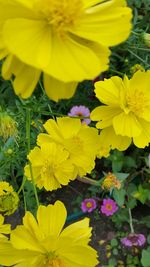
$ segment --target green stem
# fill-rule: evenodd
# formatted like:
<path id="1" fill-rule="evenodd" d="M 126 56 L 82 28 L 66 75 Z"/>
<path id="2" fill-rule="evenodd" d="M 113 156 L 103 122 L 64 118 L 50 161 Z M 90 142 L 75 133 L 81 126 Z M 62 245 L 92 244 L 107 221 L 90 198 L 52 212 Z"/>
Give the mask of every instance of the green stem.
<path id="1" fill-rule="evenodd" d="M 48 106 L 50 113 L 50 114 L 55 121 L 55 119 L 54 114 L 51 107 L 49 103 L 48 102 Z M 44 88 L 43 87 L 41 82 L 39 80 L 39 84 L 44 95 L 46 95 L 45 92 Z"/>
<path id="2" fill-rule="evenodd" d="M 128 52 L 132 54 L 134 56 L 139 60 L 148 66 L 149 66 L 144 60 L 132 51 L 129 49 L 128 48 Z"/>
<path id="3" fill-rule="evenodd" d="M 23 176 L 22 184 L 21 185 L 17 193 L 18 193 L 18 196 L 24 188 L 25 182 L 26 182 L 26 178 L 27 177 Z"/>
<path id="4" fill-rule="evenodd" d="M 135 233 L 134 232 L 133 222 L 131 209 L 130 208 L 128 209 L 129 215 L 129 223 L 131 231 L 131 233 Z"/>
<path id="5" fill-rule="evenodd" d="M 81 177 L 77 176 L 77 180 L 86 184 L 95 185 L 95 186 L 99 186 L 99 181 L 96 181 L 90 178 L 86 177 L 87 176 Z"/>
<path id="6" fill-rule="evenodd" d="M 24 207 L 26 213 L 27 210 L 27 205 L 26 201 L 24 188 L 22 188 L 23 195 L 24 201 Z"/>
<path id="7" fill-rule="evenodd" d="M 148 49 L 149 48 L 145 48 L 139 47 L 129 46 L 129 48 L 138 50 L 150 52 L 150 48 Z"/>
<path id="8" fill-rule="evenodd" d="M 30 138 L 30 134 L 31 128 L 30 130 L 31 124 L 31 120 L 30 109 L 26 109 L 26 137 L 27 141 L 28 153 L 30 152 L 31 142 Z M 31 177 L 32 181 L 33 189 L 37 205 L 38 208 L 39 205 L 39 201 L 37 191 L 35 184 L 33 173 L 32 168 L 31 162 L 29 162 L 29 165 Z"/>

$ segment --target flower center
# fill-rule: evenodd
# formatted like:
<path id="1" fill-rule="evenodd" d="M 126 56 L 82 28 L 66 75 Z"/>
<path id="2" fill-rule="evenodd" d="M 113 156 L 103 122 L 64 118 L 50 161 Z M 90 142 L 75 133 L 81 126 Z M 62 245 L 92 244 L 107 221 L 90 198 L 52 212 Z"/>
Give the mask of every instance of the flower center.
<path id="1" fill-rule="evenodd" d="M 54 173 L 54 168 L 56 167 L 51 164 L 49 164 L 51 163 L 47 160 L 42 168 L 41 173 L 44 177 L 46 176 L 47 177 L 51 177 Z"/>
<path id="2" fill-rule="evenodd" d="M 56 33 L 61 37 L 65 34 L 64 33 L 74 26 L 77 23 L 78 19 L 82 13 L 83 9 L 83 4 L 82 0 L 37 0 L 35 6 L 36 10 L 44 17 L 53 28 Z"/>
<path id="3" fill-rule="evenodd" d="M 77 112 L 76 115 L 80 117 L 81 116 L 83 116 L 82 112 Z"/>
<path id="4" fill-rule="evenodd" d="M 112 210 L 112 205 L 107 203 L 106 206 L 107 211 L 108 210 Z"/>
<path id="5" fill-rule="evenodd" d="M 63 261 L 56 257 L 56 258 L 53 259 L 48 261 L 47 267 L 66 267 L 66 266 L 63 262 Z"/>
<path id="6" fill-rule="evenodd" d="M 133 94 L 127 95 L 127 106 L 129 110 L 129 111 L 133 112 L 136 116 L 141 117 L 142 117 L 143 114 L 145 110 L 146 106 L 146 98 L 143 92 L 141 91 L 135 90 Z"/>
<path id="7" fill-rule="evenodd" d="M 91 208 L 93 206 L 91 202 L 87 202 L 86 205 L 87 208 Z"/>

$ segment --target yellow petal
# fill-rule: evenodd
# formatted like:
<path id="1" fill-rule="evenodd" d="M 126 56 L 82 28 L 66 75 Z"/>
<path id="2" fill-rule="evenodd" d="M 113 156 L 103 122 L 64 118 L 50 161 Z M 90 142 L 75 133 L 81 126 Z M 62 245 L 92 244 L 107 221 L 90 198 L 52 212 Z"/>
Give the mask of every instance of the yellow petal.
<path id="1" fill-rule="evenodd" d="M 75 27 L 72 31 L 75 34 L 81 37 L 89 40 L 98 42 L 103 45 L 109 47 L 107 46 L 112 46 L 118 44 L 127 39 L 130 33 L 131 27 L 132 10 L 128 7 L 122 6 L 122 1 L 104 1 L 104 2 L 97 5 L 93 8 L 89 9 L 89 12 L 88 9 L 86 13 L 80 20 L 80 24 Z"/>
<path id="2" fill-rule="evenodd" d="M 4 241 L 6 242 L 0 242 L 0 264 L 4 265 L 5 266 L 10 266 L 21 263 L 20 264 L 20 267 L 24 267 L 23 263 L 25 263 L 28 258 L 28 260 L 29 262 L 34 259 L 34 257 L 38 256 L 38 253 L 36 253 L 32 251 L 23 250 L 19 249 L 15 249 L 9 241 Z M 25 266 L 27 266 L 26 264 Z"/>
<path id="3" fill-rule="evenodd" d="M 61 232 L 63 227 L 65 223 L 67 214 L 66 209 L 63 203 L 59 201 L 56 201 L 54 205 L 48 205 L 47 207 L 43 206 L 39 206 L 37 213 L 37 218 L 39 226 L 41 230 L 45 235 L 47 238 L 49 235 L 58 236 L 59 236 L 60 232 Z"/>
<path id="4" fill-rule="evenodd" d="M 65 228 L 61 234 L 61 237 L 66 237 L 71 238 L 69 237 L 73 238 L 74 241 L 77 245 L 79 242 L 80 246 L 82 244 L 87 245 L 90 240 L 91 235 L 91 231 L 92 229 L 93 228 L 89 227 L 89 220 L 90 219 L 86 218 L 82 220 L 74 223 Z"/>
<path id="5" fill-rule="evenodd" d="M 14 19 L 12 20 L 7 20 L 4 25 L 3 30 L 3 36 L 6 44 L 10 52 L 14 55 L 15 55 L 22 61 L 28 65 L 30 65 L 36 68 L 42 69 L 48 65 L 50 60 L 51 54 L 51 30 L 50 28 L 44 20 L 42 21 L 38 20 L 18 19 Z"/>
<path id="6" fill-rule="evenodd" d="M 20 227 L 20 225 L 16 227 L 16 229 L 11 232 L 11 237 L 10 239 L 12 244 L 14 248 L 18 249 L 22 249 L 34 251 L 43 253 L 44 251 L 44 249 L 38 241 L 37 243 L 37 239 L 34 235 L 34 234 L 29 231 L 25 227 L 21 225 Z"/>
<path id="7" fill-rule="evenodd" d="M 37 143 L 40 147 L 43 143 L 47 143 L 52 142 L 52 138 L 47 134 L 42 133 L 44 134 L 39 134 L 37 139 Z"/>
<path id="8" fill-rule="evenodd" d="M 133 138 L 133 141 L 136 146 L 140 148 L 144 148 L 149 145 L 150 141 L 150 122 L 148 122 L 142 119 L 139 119 L 140 123 L 142 127 L 142 131 L 140 135 L 136 137 Z"/>
<path id="9" fill-rule="evenodd" d="M 31 150 L 28 156 L 28 158 L 30 161 L 31 163 L 32 161 L 32 165 L 36 167 L 42 166 L 44 162 L 43 156 L 41 151 L 40 148 L 36 147 L 33 147 L 35 148 Z"/>
<path id="10" fill-rule="evenodd" d="M 0 17 L 3 22 L 4 19 L 4 21 L 8 19 L 20 17 L 28 18 L 32 19 L 33 18 L 38 18 L 38 16 L 34 11 L 32 8 L 33 6 L 34 0 L 0 0 Z"/>
<path id="11" fill-rule="evenodd" d="M 61 134 L 57 124 L 55 120 L 51 119 L 49 119 L 49 121 L 48 119 L 44 125 L 45 130 L 47 131 L 51 138 L 51 140 L 53 140 L 59 143 L 61 143 L 63 138 L 62 134 Z M 42 136 L 44 136 L 43 134 Z M 47 139 L 48 141 L 48 138 Z"/>
<path id="12" fill-rule="evenodd" d="M 116 116 L 121 113 L 121 109 L 117 108 L 119 107 L 105 106 L 101 106 L 96 108 L 92 111 L 90 116 L 91 120 L 95 121 L 99 121 L 96 125 L 97 128 L 101 128 L 101 129 L 109 126 L 112 125 L 113 119 Z"/>
<path id="13" fill-rule="evenodd" d="M 51 75 L 57 79 L 61 80 L 65 82 L 76 81 L 81 81 L 85 79 L 92 79 L 96 77 L 100 73 L 101 69 L 105 67 L 105 71 L 107 69 L 109 50 L 103 47 L 101 48 L 103 53 L 102 60 L 99 56 L 97 52 L 97 48 L 90 42 L 86 42 L 83 40 L 78 38 L 74 39 L 68 36 L 65 37 L 65 39 L 61 39 L 54 35 L 52 41 L 52 52 L 51 59 L 47 68 L 43 69 L 46 73 Z M 101 64 L 104 63 L 106 64 Z"/>
<path id="14" fill-rule="evenodd" d="M 77 119 L 67 117 L 63 117 L 61 118 L 57 118 L 57 123 L 60 131 L 62 135 L 65 139 L 70 138 L 71 138 L 77 134 L 82 126 L 81 123 L 81 121 Z"/>
<path id="15" fill-rule="evenodd" d="M 139 122 L 136 117 L 132 114 L 131 113 L 129 114 L 121 113 L 121 114 L 115 117 L 114 116 L 113 122 L 113 126 L 116 133 L 118 135 L 126 136 L 131 137 L 139 136 L 142 130 L 141 126 Z"/>
<path id="16" fill-rule="evenodd" d="M 118 149 L 119 151 L 123 151 L 127 149 L 130 146 L 131 142 L 131 138 L 125 136 L 117 135 L 116 134 L 113 128 L 114 127 L 108 127 L 104 129 L 103 129 L 100 134 L 100 137 L 101 141 L 104 145 L 111 146 L 111 149 Z"/>
<path id="17" fill-rule="evenodd" d="M 95 83 L 95 89 L 96 97 L 103 103 L 108 105 L 119 106 L 120 92 L 123 87 L 123 83 L 121 78 L 116 76 L 114 76 L 109 79 L 105 79 L 104 81 L 100 81 Z"/>
<path id="18" fill-rule="evenodd" d="M 13 85 L 15 93 L 23 98 L 27 98 L 30 97 L 34 90 L 38 82 L 40 77 L 41 71 L 24 64 L 21 70 L 15 78 L 13 82 Z"/>
<path id="19" fill-rule="evenodd" d="M 66 248 L 65 246 L 63 247 L 62 247 L 58 250 L 60 255 L 61 256 L 65 258 L 69 261 L 77 264 L 76 265 L 76 266 L 81 265 L 88 267 L 92 267 L 97 265 L 98 263 L 97 257 L 97 253 L 94 249 L 89 246 L 71 246 Z"/>
<path id="20" fill-rule="evenodd" d="M 44 86 L 46 93 L 50 99 L 51 99 L 57 102 L 58 101 L 61 99 L 67 99 L 71 98 L 74 94 L 77 86 L 77 82 L 65 83 L 54 78 L 46 74 L 44 74 L 43 80 L 44 82 Z"/>

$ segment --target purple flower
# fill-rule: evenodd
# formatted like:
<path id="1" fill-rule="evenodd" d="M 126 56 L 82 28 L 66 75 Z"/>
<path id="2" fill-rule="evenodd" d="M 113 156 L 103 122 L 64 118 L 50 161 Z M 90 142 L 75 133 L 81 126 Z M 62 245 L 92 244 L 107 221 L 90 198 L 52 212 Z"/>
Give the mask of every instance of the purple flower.
<path id="1" fill-rule="evenodd" d="M 130 233 L 128 236 L 121 239 L 121 243 L 125 246 L 128 247 L 134 247 L 132 246 L 140 247 L 144 245 L 146 241 L 146 239 L 144 235 L 142 234 L 140 234 Z"/>
<path id="2" fill-rule="evenodd" d="M 88 198 L 90 199 L 85 199 L 81 204 L 81 208 L 83 212 L 89 212 L 89 213 L 93 211 L 95 208 L 96 210 L 96 205 L 97 207 L 96 202 L 93 198 Z"/>
<path id="3" fill-rule="evenodd" d="M 82 105 L 78 106 L 73 106 L 68 114 L 68 116 L 73 117 L 79 117 L 79 118 L 83 116 L 84 117 L 89 117 L 90 115 L 90 110 L 86 107 Z M 89 119 L 81 119 L 82 123 L 86 123 L 87 125 L 90 124 L 91 120 Z"/>
<path id="4" fill-rule="evenodd" d="M 107 216 L 110 216 L 114 214 L 118 209 L 118 207 L 115 201 L 111 199 L 104 199 L 101 207 L 101 212 Z"/>

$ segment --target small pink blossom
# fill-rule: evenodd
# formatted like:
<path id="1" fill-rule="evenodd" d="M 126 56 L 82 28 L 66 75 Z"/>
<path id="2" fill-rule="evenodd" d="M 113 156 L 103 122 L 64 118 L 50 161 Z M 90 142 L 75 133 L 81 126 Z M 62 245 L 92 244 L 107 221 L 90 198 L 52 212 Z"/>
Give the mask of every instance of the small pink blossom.
<path id="1" fill-rule="evenodd" d="M 78 118 L 83 117 L 90 117 L 90 110 L 86 107 L 82 105 L 78 106 L 73 106 L 68 114 L 68 116 L 73 117 L 80 117 Z M 89 119 L 81 119 L 82 123 L 86 123 L 87 125 L 90 124 L 91 120 Z"/>
<path id="2" fill-rule="evenodd" d="M 118 207 L 115 201 L 111 199 L 104 199 L 101 207 L 101 212 L 107 216 L 110 216 L 114 214 L 118 209 Z"/>
<path id="3" fill-rule="evenodd" d="M 88 199 L 85 199 L 81 204 L 81 208 L 83 212 L 89 212 L 89 213 L 93 211 L 95 208 L 96 210 L 96 205 L 97 207 L 95 199 L 91 198 Z"/>
<path id="4" fill-rule="evenodd" d="M 125 246 L 128 247 L 134 247 L 132 246 L 140 247 L 144 245 L 146 241 L 146 239 L 144 235 L 142 234 L 140 234 L 130 233 L 128 236 L 121 239 L 121 243 Z"/>

